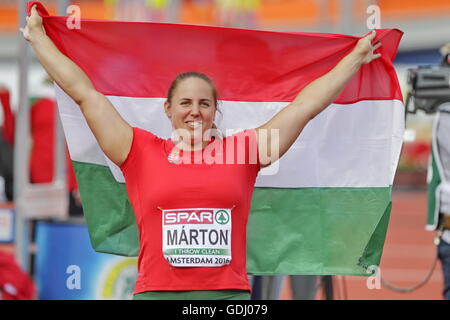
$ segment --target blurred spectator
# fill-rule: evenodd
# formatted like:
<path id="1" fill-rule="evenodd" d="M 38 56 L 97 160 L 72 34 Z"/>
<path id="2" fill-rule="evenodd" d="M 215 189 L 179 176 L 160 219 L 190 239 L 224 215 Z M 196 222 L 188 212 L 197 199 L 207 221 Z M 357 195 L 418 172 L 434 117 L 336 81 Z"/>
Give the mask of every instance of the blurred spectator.
<path id="1" fill-rule="evenodd" d="M 438 247 L 438 257 L 441 262 L 444 279 L 444 286 L 443 295 L 445 300 L 450 300 L 450 138 L 450 101 L 439 105 L 435 120 L 436 122 L 433 133 L 433 151 L 428 174 L 428 187 L 429 215 L 434 216 L 438 213 L 438 220 L 437 227 L 439 240 Z M 450 44 L 441 48 L 441 52 L 444 57 L 441 64 L 444 67 L 450 67 Z"/>
<path id="2" fill-rule="evenodd" d="M 320 279 L 320 277 L 316 275 L 290 275 L 292 291 L 293 300 L 314 300 L 317 292 L 317 284 Z"/>
<path id="3" fill-rule="evenodd" d="M 13 255 L 9 253 L 0 250 L 0 300 L 32 300 L 36 298 L 36 288 L 30 276 L 21 270 L 19 266 L 16 262 Z"/>
<path id="4" fill-rule="evenodd" d="M 9 100 L 10 102 L 9 92 L 6 88 L 0 85 L 0 103 L 2 107 L 4 118 L 3 126 L 1 127 L 0 142 L 0 176 L 2 176 L 4 181 L 4 190 L 5 196 L 7 201 L 13 201 L 13 148 L 14 126 L 14 118 L 10 107 Z"/>
<path id="5" fill-rule="evenodd" d="M 450 138 L 450 104 L 447 104 L 448 107 L 440 112 L 439 121 L 436 132 L 436 140 L 438 148 L 438 151 L 436 150 L 440 159 L 439 159 L 442 166 L 441 179 L 438 192 L 440 193 L 439 200 L 436 204 L 439 208 L 440 241 L 438 247 L 438 256 L 441 261 L 444 279 L 444 290 L 443 295 L 446 300 L 450 300 Z"/>
<path id="6" fill-rule="evenodd" d="M 286 276 L 276 275 L 278 276 L 252 276 L 252 293 L 251 300 L 279 300 L 281 297 L 281 292 Z M 291 281 L 292 297 L 293 300 L 314 300 L 317 292 L 317 284 L 320 279 L 320 277 L 316 275 L 289 275 Z"/>
<path id="7" fill-rule="evenodd" d="M 281 291 L 284 280 L 284 276 L 280 275 L 274 276 L 253 276 L 252 281 L 252 289 L 251 300 L 279 300 L 281 295 Z"/>
<path id="8" fill-rule="evenodd" d="M 54 100 L 47 98 L 32 98 L 30 102 L 31 106 L 30 124 L 32 141 L 30 159 L 30 179 L 31 183 L 48 183 L 53 181 L 54 175 L 54 167 L 55 163 L 54 158 L 56 114 L 56 104 Z M 11 109 L 9 92 L 6 88 L 0 87 L 0 97 L 4 115 L 4 124 L 2 130 L 2 139 L 7 142 L 2 144 L 2 158 L 5 157 L 5 164 L 2 163 L 2 171 L 5 182 L 5 188 L 8 200 L 12 202 L 12 194 L 13 186 L 12 175 L 13 169 L 12 153 L 14 143 L 15 118 Z M 69 212 L 73 215 L 78 215 L 82 213 L 78 190 L 74 172 L 69 156 L 67 154 L 67 181 L 70 194 L 70 208 Z"/>

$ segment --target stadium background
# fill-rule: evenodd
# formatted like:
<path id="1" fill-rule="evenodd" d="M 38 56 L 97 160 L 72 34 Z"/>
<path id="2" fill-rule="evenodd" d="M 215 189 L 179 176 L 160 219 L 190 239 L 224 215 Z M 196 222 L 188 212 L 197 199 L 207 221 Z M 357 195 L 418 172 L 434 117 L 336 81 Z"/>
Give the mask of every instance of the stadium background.
<path id="1" fill-rule="evenodd" d="M 424 65 L 438 64 L 440 60 L 439 47 L 450 41 L 450 0 L 410 0 L 406 1 L 390 0 L 225 0 L 218 1 L 208 0 L 79 0 L 67 2 L 80 6 L 82 18 L 136 21 L 171 22 L 280 31 L 341 33 L 361 36 L 368 32 L 367 23 L 374 12 L 367 12 L 367 8 L 373 4 L 379 7 L 381 28 L 398 28 L 405 32 L 395 63 L 404 96 L 407 92 L 406 81 L 406 69 Z M 434 232 L 426 231 L 426 170 L 430 151 L 431 131 L 433 115 L 417 114 L 408 116 L 402 153 L 394 185 L 393 207 L 380 270 L 384 279 L 399 286 L 409 287 L 421 281 L 429 271 L 436 253 L 433 242 Z M 0 0 L 0 84 L 10 89 L 12 109 L 17 110 L 19 98 L 18 94 L 19 84 L 18 59 L 19 41 L 23 41 L 18 31 L 19 23 L 19 9 L 18 0 Z M 366 285 L 367 278 L 337 276 L 333 278 L 335 299 L 442 299 L 442 272 L 438 263 L 427 285 L 411 293 L 397 293 L 383 286 L 379 289 L 369 290 Z M 28 86 L 31 96 L 52 96 L 52 89 L 43 83 L 44 72 L 35 58 L 31 57 Z M 0 249 L 14 253 L 14 244 L 11 240 L 11 222 L 5 212 L 10 211 L 15 205 L 5 202 L 0 193 L 0 241 Z M 41 298 L 46 298 L 43 289 L 51 279 L 38 280 L 38 270 L 32 270 Z M 57 14 L 58 0 L 42 1 L 51 14 Z M 125 273 L 129 263 L 121 261 L 111 268 L 110 281 L 122 266 Z M 290 282 L 285 280 L 280 299 L 291 299 Z M 105 284 L 103 298 L 111 298 Z M 324 299 L 323 291 L 319 290 L 316 299 Z M 122 288 L 128 286 L 125 279 L 118 286 Z M 50 225 L 42 224 L 41 228 L 45 229 Z M 4 115 L 0 112 L 0 125 Z M 78 298 L 70 295 L 62 298 Z M 37 247 L 32 245 L 32 252 Z M 49 263 L 43 258 L 42 263 Z"/>

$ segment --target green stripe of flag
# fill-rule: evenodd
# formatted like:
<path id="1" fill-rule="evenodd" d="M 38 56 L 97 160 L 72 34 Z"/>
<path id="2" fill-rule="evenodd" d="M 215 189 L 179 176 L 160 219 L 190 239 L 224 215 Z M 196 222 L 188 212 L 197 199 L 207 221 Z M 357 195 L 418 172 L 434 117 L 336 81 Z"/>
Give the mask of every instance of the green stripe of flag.
<path id="1" fill-rule="evenodd" d="M 250 273 L 261 274 L 311 274 L 322 275 L 333 274 L 366 275 L 365 268 L 371 265 L 379 265 L 390 215 L 391 195 L 391 188 L 313 188 L 289 189 L 257 188 L 254 193 L 252 201 L 252 209 L 249 220 L 247 243 L 247 269 Z"/>
<path id="2" fill-rule="evenodd" d="M 256 188 L 253 196 L 247 236 L 247 269 L 250 274 L 313 274 L 320 275 L 331 274 L 368 275 L 364 269 L 371 265 L 379 265 L 390 215 L 392 187 L 385 188 Z M 116 182 L 108 167 L 73 161 L 87 223 L 93 246 L 99 251 L 136 257 L 139 247 L 139 238 L 134 216 L 124 185 Z"/>

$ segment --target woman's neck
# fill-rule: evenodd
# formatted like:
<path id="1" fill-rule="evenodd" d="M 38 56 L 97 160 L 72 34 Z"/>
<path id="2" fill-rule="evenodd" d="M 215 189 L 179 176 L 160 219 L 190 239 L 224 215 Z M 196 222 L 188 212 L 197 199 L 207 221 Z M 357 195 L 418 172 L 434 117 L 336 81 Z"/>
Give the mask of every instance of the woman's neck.
<path id="1" fill-rule="evenodd" d="M 179 149 L 185 151 L 198 151 L 204 149 L 209 143 L 209 141 L 193 141 L 190 143 L 185 143 L 181 138 L 179 141 L 175 142 L 175 146 Z"/>

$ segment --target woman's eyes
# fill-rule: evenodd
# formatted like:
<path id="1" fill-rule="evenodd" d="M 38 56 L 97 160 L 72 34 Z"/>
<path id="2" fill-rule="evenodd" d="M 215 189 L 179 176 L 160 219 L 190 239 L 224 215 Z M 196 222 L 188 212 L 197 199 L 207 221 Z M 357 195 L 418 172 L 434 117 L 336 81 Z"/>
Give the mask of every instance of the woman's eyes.
<path id="1" fill-rule="evenodd" d="M 205 107 L 209 107 L 211 105 L 207 102 L 201 102 L 200 105 Z M 186 106 L 190 104 L 190 102 L 188 101 L 182 101 L 181 104 L 182 106 Z"/>

